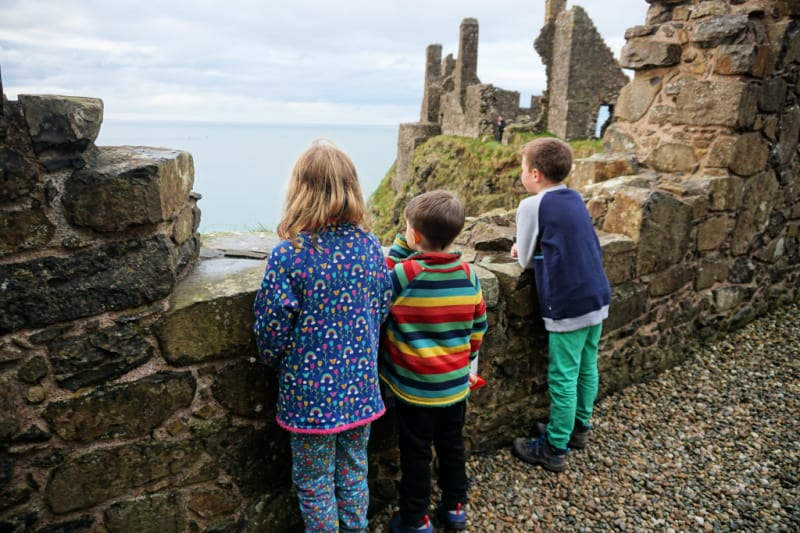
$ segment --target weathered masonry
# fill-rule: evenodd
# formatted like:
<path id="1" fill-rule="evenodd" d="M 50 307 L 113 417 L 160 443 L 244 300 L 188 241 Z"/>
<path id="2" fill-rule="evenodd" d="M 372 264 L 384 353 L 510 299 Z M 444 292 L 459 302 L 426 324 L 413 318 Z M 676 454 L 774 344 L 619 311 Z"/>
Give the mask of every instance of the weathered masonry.
<path id="1" fill-rule="evenodd" d="M 97 147 L 94 142 L 102 122 L 102 101 L 92 98 L 27 95 L 0 104 L 0 531 L 165 532 L 286 531 L 300 523 L 290 484 L 287 436 L 274 422 L 274 377 L 253 361 L 252 302 L 274 236 L 254 234 L 207 237 L 201 250 L 191 156 L 185 152 L 141 147 Z M 569 184 L 583 192 L 598 231 L 613 292 L 612 310 L 602 339 L 600 367 L 602 395 L 648 378 L 684 359 L 696 343 L 737 328 L 769 309 L 800 297 L 800 3 L 787 0 L 651 0 L 646 23 L 629 30 L 622 63 L 636 75 L 622 90 L 605 140 L 609 153 L 576 162 Z M 459 241 L 481 280 L 489 308 L 490 327 L 479 363 L 490 384 L 473 396 L 466 436 L 474 453 L 502 446 L 547 410 L 545 335 L 535 310 L 530 279 L 507 256 L 514 230 L 511 216 L 495 213 L 472 220 Z M 396 499 L 397 456 L 391 413 L 374 424 L 371 445 L 371 491 L 375 507 Z"/>
<path id="2" fill-rule="evenodd" d="M 548 82 L 545 94 L 531 97 L 530 107 L 520 107 L 520 93 L 481 82 L 477 76 L 479 29 L 478 21 L 472 18 L 464 19 L 460 26 L 458 55 L 454 58 L 451 53 L 442 60 L 442 47 L 439 43 L 427 46 L 424 89 L 419 122 L 401 124 L 398 137 L 397 173 L 393 188 L 398 190 L 407 177 L 409 163 L 416 147 L 430 137 L 441 134 L 478 138 L 491 138 L 497 116 L 502 115 L 515 124 L 508 130 L 548 131 L 566 140 L 594 138 L 599 110 L 604 106 L 613 109 L 621 89 L 628 81 L 619 64 L 584 10 L 579 5 L 566 10 L 566 0 L 546 0 L 545 23 L 534 44 L 546 68 Z"/>

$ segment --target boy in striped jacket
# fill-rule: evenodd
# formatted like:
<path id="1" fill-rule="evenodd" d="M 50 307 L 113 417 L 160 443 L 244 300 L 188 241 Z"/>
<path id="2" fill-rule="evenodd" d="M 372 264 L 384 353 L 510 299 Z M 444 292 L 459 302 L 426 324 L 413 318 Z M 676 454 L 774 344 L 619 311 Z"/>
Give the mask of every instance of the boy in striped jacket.
<path id="1" fill-rule="evenodd" d="M 465 468 L 466 455 L 462 432 L 466 413 L 466 400 L 470 391 L 470 361 L 476 359 L 487 325 L 485 304 L 477 276 L 461 258 L 460 252 L 449 252 L 448 248 L 463 228 L 465 218 L 464 205 L 448 191 L 437 190 L 414 197 L 405 207 L 406 235 L 398 235 L 387 257 L 393 285 L 392 303 L 382 339 L 380 379 L 395 398 L 401 459 L 400 512 L 394 516 L 390 524 L 392 532 L 433 531 L 427 512 L 431 491 L 430 463 L 432 458 L 431 443 L 435 448 L 439 463 L 438 484 L 442 491 L 442 500 L 437 510 L 437 517 L 447 529 L 466 529 L 467 482 Z"/>

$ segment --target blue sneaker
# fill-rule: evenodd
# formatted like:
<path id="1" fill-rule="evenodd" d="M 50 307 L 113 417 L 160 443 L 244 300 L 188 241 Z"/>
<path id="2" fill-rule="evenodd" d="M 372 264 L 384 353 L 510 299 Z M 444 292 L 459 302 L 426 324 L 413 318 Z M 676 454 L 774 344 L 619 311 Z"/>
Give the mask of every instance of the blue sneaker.
<path id="1" fill-rule="evenodd" d="M 417 526 L 408 526 L 404 525 L 400 513 L 395 513 L 390 522 L 390 529 L 391 533 L 413 533 L 417 532 L 428 533 L 433 533 L 434 529 L 428 516 L 426 514 Z"/>
<path id="2" fill-rule="evenodd" d="M 567 449 L 560 450 L 553 448 L 547 440 L 546 434 L 536 439 L 518 438 L 514 439 L 512 446 L 512 450 L 515 455 L 522 460 L 530 464 L 537 465 L 551 472 L 562 472 L 567 468 L 566 459 Z"/>
<path id="3" fill-rule="evenodd" d="M 466 529 L 466 510 L 461 503 L 458 503 L 455 510 L 446 510 L 441 503 L 437 508 L 437 518 L 445 529 L 459 531 Z"/>

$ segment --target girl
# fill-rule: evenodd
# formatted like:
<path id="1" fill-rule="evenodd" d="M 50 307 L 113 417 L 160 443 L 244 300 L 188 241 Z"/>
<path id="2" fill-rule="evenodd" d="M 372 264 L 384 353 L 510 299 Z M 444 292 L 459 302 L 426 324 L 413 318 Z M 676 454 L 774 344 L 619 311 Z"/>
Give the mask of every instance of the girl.
<path id="1" fill-rule="evenodd" d="M 307 532 L 364 531 L 368 524 L 367 445 L 371 423 L 386 411 L 378 388 L 377 361 L 380 326 L 387 313 L 391 295 L 391 285 L 380 241 L 365 226 L 366 210 L 354 165 L 347 155 L 331 143 L 318 140 L 296 160 L 291 176 L 283 216 L 277 231 L 283 240 L 273 249 L 254 305 L 255 317 L 254 331 L 261 360 L 279 370 L 277 424 L 290 432 L 292 456 L 292 474 Z"/>

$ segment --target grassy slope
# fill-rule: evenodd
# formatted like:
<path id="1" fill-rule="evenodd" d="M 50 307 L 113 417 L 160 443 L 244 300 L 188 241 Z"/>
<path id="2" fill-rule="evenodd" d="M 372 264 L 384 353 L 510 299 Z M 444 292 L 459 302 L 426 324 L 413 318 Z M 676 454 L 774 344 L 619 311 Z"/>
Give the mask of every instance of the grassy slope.
<path id="1" fill-rule="evenodd" d="M 476 216 L 496 208 L 513 209 L 526 194 L 519 180 L 520 171 L 518 151 L 520 146 L 536 135 L 518 133 L 510 145 L 503 145 L 497 142 L 462 137 L 438 136 L 429 139 L 416 149 L 409 171 L 409 179 L 398 193 L 392 190 L 391 181 L 396 172 L 393 165 L 369 200 L 373 229 L 384 244 L 389 244 L 395 235 L 403 226 L 402 211 L 407 200 L 420 193 L 441 188 L 450 190 L 458 195 L 464 202 L 468 216 Z M 601 141 L 577 141 L 572 143 L 576 158 L 585 157 L 601 150 Z"/>

